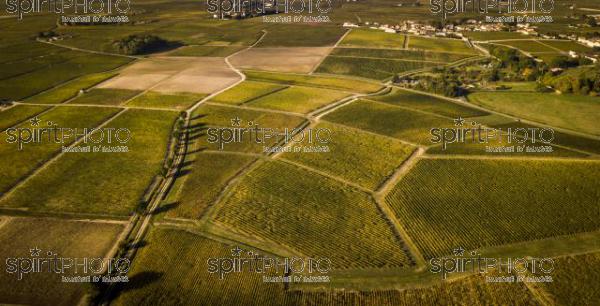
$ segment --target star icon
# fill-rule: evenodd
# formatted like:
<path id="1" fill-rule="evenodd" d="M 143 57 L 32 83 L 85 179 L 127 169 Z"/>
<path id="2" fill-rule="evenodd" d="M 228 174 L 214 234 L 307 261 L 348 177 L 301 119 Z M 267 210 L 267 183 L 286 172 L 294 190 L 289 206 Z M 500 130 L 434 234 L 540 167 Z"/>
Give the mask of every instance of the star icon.
<path id="1" fill-rule="evenodd" d="M 30 249 L 30 253 L 32 257 L 36 257 L 40 255 L 41 250 L 36 246 L 34 249 Z"/>
<path id="2" fill-rule="evenodd" d="M 31 119 L 30 120 L 31 125 L 34 126 L 38 126 L 40 123 L 41 121 L 37 116 Z"/>
<path id="3" fill-rule="evenodd" d="M 239 256 L 242 250 L 242 249 L 237 246 L 235 248 L 231 250 L 232 257 L 233 256 Z"/>
<path id="4" fill-rule="evenodd" d="M 465 250 L 463 249 L 465 248 L 463 248 L 459 246 L 459 247 L 453 250 L 453 254 L 456 256 L 463 256 Z"/>
<path id="5" fill-rule="evenodd" d="M 241 120 L 239 117 L 235 117 L 237 118 L 231 119 L 231 125 L 234 126 L 240 126 Z"/>
<path id="6" fill-rule="evenodd" d="M 461 117 L 457 117 L 459 118 L 453 120 L 455 124 L 455 126 L 462 126 L 465 120 Z"/>

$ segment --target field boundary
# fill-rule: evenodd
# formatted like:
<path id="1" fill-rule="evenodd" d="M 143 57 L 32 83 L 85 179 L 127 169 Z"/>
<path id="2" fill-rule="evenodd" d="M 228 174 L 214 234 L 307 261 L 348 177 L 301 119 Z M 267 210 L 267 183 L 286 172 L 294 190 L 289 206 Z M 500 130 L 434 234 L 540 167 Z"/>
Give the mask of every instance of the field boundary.
<path id="1" fill-rule="evenodd" d="M 15 183 L 5 192 L 0 195 L 0 206 L 3 201 L 32 178 L 52 164 L 66 153 L 63 149 L 55 155 L 46 161 L 41 165 L 29 173 L 25 175 Z M 128 110 L 124 109 L 111 116 L 99 125 L 94 128 L 99 129 L 104 127 L 122 114 Z M 65 148 L 72 148 L 76 146 L 83 141 L 86 137 L 90 135 L 93 131 L 86 134 L 87 135 L 78 139 Z"/>

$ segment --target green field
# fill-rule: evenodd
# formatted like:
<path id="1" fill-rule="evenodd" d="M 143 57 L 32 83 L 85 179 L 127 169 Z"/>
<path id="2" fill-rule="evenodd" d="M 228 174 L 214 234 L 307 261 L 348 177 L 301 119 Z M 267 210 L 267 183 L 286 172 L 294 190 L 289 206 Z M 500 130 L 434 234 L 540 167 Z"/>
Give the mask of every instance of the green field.
<path id="1" fill-rule="evenodd" d="M 22 121 L 27 119 L 35 115 L 43 112 L 49 109 L 50 107 L 43 106 L 23 105 L 16 105 L 16 106 L 0 111 L 0 131 L 3 131 L 8 128 L 16 125 Z"/>
<path id="2" fill-rule="evenodd" d="M 219 204 L 214 215 L 215 222 L 230 226 L 249 235 L 263 237 L 290 247 L 309 257 L 328 257 L 335 269 L 354 268 L 365 268 L 402 267 L 410 265 L 410 259 L 404 252 L 401 244 L 370 196 L 327 178 L 281 162 L 272 161 L 264 164 L 247 174 L 223 202 Z M 332 243 L 332 241 L 352 240 L 351 244 Z"/>
<path id="3" fill-rule="evenodd" d="M 506 40 L 511 39 L 524 39 L 528 37 L 520 33 L 514 32 L 480 32 L 468 31 L 463 33 L 463 35 L 473 40 L 478 41 Z"/>
<path id="4" fill-rule="evenodd" d="M 81 53 L 69 50 L 65 50 L 62 52 L 50 52 L 44 56 L 40 56 L 32 58 L 28 58 L 12 61 L 2 63 L 3 70 L 0 73 L 0 80 L 3 80 L 12 77 L 24 74 L 49 67 L 55 66 L 68 61 L 70 59 L 84 55 Z"/>
<path id="5" fill-rule="evenodd" d="M 600 253 L 592 253 L 555 259 L 554 264 L 555 269 L 552 271 L 553 282 L 542 284 L 540 285 L 550 296 L 552 301 L 557 305 L 571 305 L 575 296 L 579 305 L 595 305 L 600 298 L 600 272 L 597 268 L 600 263 Z"/>
<path id="6" fill-rule="evenodd" d="M 413 70 L 441 65 L 436 63 L 415 61 L 407 61 L 396 59 L 363 58 L 355 57 L 342 57 L 330 55 L 322 63 L 315 72 L 322 73 L 335 74 L 355 76 L 373 79 L 382 80 L 393 77 L 396 74 Z"/>
<path id="7" fill-rule="evenodd" d="M 554 138 L 552 141 L 553 144 L 560 145 L 575 149 L 582 150 L 586 152 L 591 153 L 600 154 L 600 140 L 596 140 L 591 138 L 583 137 L 556 131 L 554 133 Z M 506 131 L 510 128 L 512 130 L 519 128 L 540 128 L 540 127 L 513 121 L 508 123 L 492 123 L 491 126 Z"/>
<path id="8" fill-rule="evenodd" d="M 380 134 L 389 136 L 408 141 L 427 145 L 431 144 L 430 139 L 430 129 L 437 127 L 438 128 L 449 127 L 453 126 L 452 120 L 425 114 L 393 106 L 366 100 L 360 100 L 341 108 L 323 117 L 324 120 L 329 121 Z"/>
<path id="9" fill-rule="evenodd" d="M 350 94 L 346 92 L 337 91 L 325 89 L 320 89 L 308 87 L 294 86 L 253 100 L 246 105 L 254 107 L 292 112 L 305 114 L 342 99 L 349 96 Z"/>
<path id="10" fill-rule="evenodd" d="M 289 152 L 282 155 L 283 158 L 299 162 L 303 164 L 341 177 L 349 181 L 354 182 L 366 188 L 375 189 L 387 178 L 392 175 L 394 171 L 412 152 L 414 148 L 388 138 L 358 131 L 327 123 L 321 123 L 313 130 L 326 129 L 330 130 L 331 140 L 326 144 L 331 151 L 322 153 L 299 153 Z"/>
<path id="11" fill-rule="evenodd" d="M 600 135 L 600 126 L 597 124 L 600 120 L 600 99 L 595 97 L 572 95 L 563 95 L 543 93 L 511 92 L 477 92 L 468 96 L 470 102 L 482 106 L 504 113 L 546 124 L 571 130 L 593 134 Z"/>
<path id="12" fill-rule="evenodd" d="M 421 61 L 427 61 L 445 64 L 466 58 L 470 55 L 440 52 L 433 52 L 421 50 L 405 50 L 383 49 L 353 48 L 343 47 L 345 48 L 336 48 L 329 54 L 337 56 L 362 57 L 366 57 L 390 59 L 410 60 Z"/>
<path id="13" fill-rule="evenodd" d="M 167 205 L 174 206 L 175 208 L 167 212 L 166 216 L 176 218 L 199 219 L 209 206 L 213 204 L 226 184 L 231 179 L 246 165 L 250 163 L 253 159 L 252 157 L 227 154 L 203 153 L 194 153 L 190 156 L 186 157 L 186 162 L 192 163 L 177 179 L 182 180 L 183 184 L 180 190 L 174 190 L 179 195 L 174 203 L 167 203 Z"/>
<path id="14" fill-rule="evenodd" d="M 474 141 L 469 135 L 466 142 L 448 143 L 445 149 L 441 145 L 427 149 L 427 152 L 432 154 L 453 155 L 476 155 L 499 156 L 516 156 L 539 157 L 543 156 L 550 157 L 571 157 L 584 158 L 590 156 L 586 154 L 555 146 L 552 146 L 552 152 L 528 152 L 525 150 L 521 152 L 517 151 L 516 146 L 527 146 L 531 148 L 545 146 L 549 145 L 539 141 L 539 139 L 534 143 L 530 137 L 525 143 L 520 143 L 515 140 L 509 144 L 507 141 L 507 136 L 504 136 L 500 139 L 497 138 L 491 139 L 485 142 L 479 143 L 476 135 Z M 494 148 L 499 148 L 514 147 L 512 152 L 507 152 L 493 151 Z M 487 150 L 489 146 L 492 150 Z"/>
<path id="15" fill-rule="evenodd" d="M 386 198 L 393 211 L 426 258 L 448 255 L 459 246 L 469 250 L 485 247 L 598 230 L 600 226 L 600 207 L 597 200 L 600 195 L 600 187 L 596 178 L 600 173 L 600 162 L 544 161 L 483 160 L 421 160 L 400 182 Z M 565 180 L 570 184 L 565 187 Z"/>
<path id="16" fill-rule="evenodd" d="M 85 92 L 85 93 L 68 102 L 74 104 L 101 105 L 118 105 L 122 104 L 128 100 L 141 93 L 141 91 L 122 89 L 113 89 L 98 88 Z"/>
<path id="17" fill-rule="evenodd" d="M 524 284 L 486 283 L 483 276 L 472 276 L 427 287 L 398 290 L 359 291 L 349 290 L 313 290 L 309 291 L 285 290 L 281 283 L 264 283 L 261 278 L 265 273 L 253 273 L 246 271 L 235 273 L 230 273 L 220 280 L 217 275 L 207 272 L 209 258 L 231 258 L 231 251 L 235 246 L 231 244 L 219 242 L 189 232 L 165 228 L 154 228 L 148 240 L 148 246 L 142 249 L 131 273 L 131 281 L 124 286 L 120 295 L 114 301 L 114 305 L 147 304 L 168 304 L 187 303 L 219 305 L 249 304 L 274 305 L 300 305 L 304 306 L 317 305 L 333 306 L 344 305 L 474 305 L 478 304 L 495 305 L 540 305 Z"/>
<path id="18" fill-rule="evenodd" d="M 469 48 L 465 42 L 461 40 L 457 39 L 436 38 L 432 38 L 419 36 L 409 36 L 408 39 L 409 39 L 408 48 L 411 49 L 416 49 L 433 51 L 457 53 L 476 54 L 475 49 Z"/>
<path id="19" fill-rule="evenodd" d="M 58 258 L 103 258 L 106 254 L 123 228 L 122 224 L 94 223 L 51 219 L 13 218 L 0 230 L 0 242 L 4 246 L 0 251 L 0 256 L 5 259 L 12 258 L 31 258 L 30 249 L 37 248 L 41 250 L 40 257 L 47 258 L 46 253 L 50 251 L 57 254 Z M 62 305 L 71 305 L 79 303 L 84 294 L 88 291 L 90 286 L 83 284 L 61 282 L 61 274 L 46 271 L 47 264 L 42 272 L 24 274 L 22 280 L 17 280 L 17 274 L 0 273 L 0 296 L 3 304 L 22 304 L 39 305 L 43 304 Z M 64 276 L 75 276 L 74 269 L 68 269 Z M 77 275 L 82 276 L 89 275 L 82 273 L 81 266 Z"/>
<path id="20" fill-rule="evenodd" d="M 341 90 L 363 93 L 375 92 L 383 87 L 379 84 L 373 82 L 344 78 L 333 77 L 315 76 L 296 74 L 272 73 L 268 72 L 248 71 L 243 71 L 249 80 L 274 83 L 289 85 L 295 85 L 317 87 Z"/>
<path id="21" fill-rule="evenodd" d="M 488 114 L 479 110 L 448 101 L 448 100 L 436 97 L 395 88 L 390 93 L 383 96 L 376 96 L 371 99 L 387 103 L 394 105 L 401 106 L 433 113 L 445 116 L 456 118 L 460 116 L 464 118 L 480 116 Z"/>
<path id="22" fill-rule="evenodd" d="M 102 73 L 86 75 L 58 87 L 26 99 L 26 102 L 31 103 L 57 104 L 64 102 L 69 99 L 77 96 L 81 90 L 85 90 L 99 83 L 116 75 L 114 72 L 105 72 L 107 73 Z"/>
<path id="23" fill-rule="evenodd" d="M 592 49 L 586 46 L 573 41 L 560 41 L 544 40 L 543 43 L 545 44 L 561 50 L 565 52 L 573 51 L 576 52 L 583 52 L 587 53 L 592 52 Z"/>
<path id="24" fill-rule="evenodd" d="M 315 26 L 308 24 L 279 23 L 272 25 L 267 28 L 267 32 L 263 39 L 258 43 L 257 47 L 310 47 L 331 46 L 335 44 L 339 39 L 344 34 L 345 30 L 337 26 L 329 26 L 325 25 L 321 26 Z"/>
<path id="25" fill-rule="evenodd" d="M 211 101 L 221 103 L 230 104 L 234 104 L 239 105 L 254 99 L 260 97 L 267 95 L 275 91 L 279 91 L 287 87 L 284 86 L 268 83 L 249 81 L 245 81 L 232 88 L 227 90 L 222 93 L 211 99 Z"/>
<path id="26" fill-rule="evenodd" d="M 344 290 L 324 292 L 315 291 L 295 292 L 290 293 L 295 297 L 292 301 L 297 301 L 297 305 L 326 305 L 330 306 L 343 305 L 397 305 L 402 306 L 427 305 L 541 305 L 523 283 L 486 283 L 484 276 L 471 276 L 427 287 L 419 287 L 400 290 L 358 291 Z"/>
<path id="27" fill-rule="evenodd" d="M 519 49 L 523 51 L 532 53 L 541 52 L 545 52 L 556 53 L 557 51 L 535 40 L 510 40 L 506 41 L 498 42 L 497 44 L 509 46 Z"/>
<path id="28" fill-rule="evenodd" d="M 170 112 L 132 109 L 125 112 L 108 124 L 107 128 L 119 129 L 125 127 L 130 130 L 131 139 L 123 145 L 114 140 L 109 144 L 106 136 L 101 145 L 106 146 L 128 146 L 128 152 L 96 152 L 66 153 L 57 160 L 28 181 L 8 197 L 0 202 L 0 206 L 15 207 L 27 207 L 31 210 L 59 212 L 77 212 L 127 215 L 138 205 L 147 187 L 161 168 L 171 130 L 176 114 Z M 88 141 L 87 145 L 97 145 Z"/>
<path id="29" fill-rule="evenodd" d="M 147 305 L 166 304 L 191 304 L 224 305 L 249 304 L 274 305 L 280 304 L 285 292 L 281 283 L 263 283 L 261 273 L 243 272 L 230 273 L 220 280 L 218 274 L 209 274 L 207 260 L 211 258 L 230 258 L 231 250 L 234 246 L 212 240 L 187 232 L 178 230 L 157 228 L 153 230 L 148 240 L 148 246 L 142 249 L 130 274 L 130 281 L 124 285 L 120 295 L 112 304 L 119 305 L 143 304 Z"/>
<path id="30" fill-rule="evenodd" d="M 28 73 L 5 79 L 0 82 L 0 92 L 2 92 L 4 97 L 16 100 L 23 99 L 45 90 L 49 89 L 62 83 L 87 74 L 101 72 L 111 70 L 130 62 L 130 59 L 104 55 L 93 55 L 87 54 L 84 56 L 75 57 L 57 65 L 50 66 Z"/>
<path id="31" fill-rule="evenodd" d="M 204 150 L 208 149 L 230 151 L 236 151 L 258 153 L 263 152 L 263 146 L 273 146 L 282 137 L 263 137 L 264 133 L 260 132 L 256 141 L 256 134 L 250 137 L 250 132 L 247 131 L 244 137 L 239 141 L 235 141 L 230 138 L 230 134 L 227 130 L 215 131 L 215 135 L 222 135 L 222 147 L 216 142 L 210 143 L 207 138 L 208 128 L 230 128 L 229 130 L 236 128 L 245 128 L 254 129 L 255 125 L 260 128 L 269 129 L 284 134 L 287 127 L 289 134 L 295 128 L 301 125 L 306 120 L 299 116 L 284 114 L 276 114 L 269 112 L 245 109 L 241 110 L 237 108 L 211 105 L 203 105 L 195 110 L 192 116 L 193 120 L 191 126 L 192 140 L 196 142 L 195 147 L 196 150 Z M 240 126 L 233 126 L 232 119 L 240 118 Z"/>
<path id="32" fill-rule="evenodd" d="M 169 94 L 149 91 L 151 92 L 146 92 L 128 101 L 125 105 L 128 106 L 132 106 L 154 108 L 159 108 L 180 110 L 184 110 L 190 107 L 195 103 L 199 101 L 207 95 L 202 94 L 184 93 Z"/>
<path id="33" fill-rule="evenodd" d="M 405 36 L 401 34 L 387 33 L 379 30 L 363 29 L 353 29 L 343 40 L 339 46 L 365 47 L 372 48 L 393 48 L 400 49 L 404 48 Z"/>
<path id="34" fill-rule="evenodd" d="M 76 140 L 74 133 L 64 139 L 64 145 L 46 137 L 42 138 L 40 142 L 36 142 L 24 143 L 22 150 L 19 150 L 18 143 L 6 143 L 10 136 L 3 132 L 0 139 L 4 143 L 0 148 L 0 166 L 3 170 L 3 174 L 0 178 L 0 192 L 4 193 L 13 185 L 40 166 L 59 152 L 62 146 L 67 146 Z M 105 108 L 92 108 L 58 107 L 38 117 L 41 121 L 39 126 L 35 127 L 28 121 L 21 123 L 17 128 L 41 128 L 48 127 L 47 122 L 50 121 L 56 123 L 58 127 L 76 129 L 81 133 L 85 127 L 89 129 L 97 126 L 116 113 L 116 110 Z M 25 141 L 28 137 L 28 132 L 22 132 Z"/>

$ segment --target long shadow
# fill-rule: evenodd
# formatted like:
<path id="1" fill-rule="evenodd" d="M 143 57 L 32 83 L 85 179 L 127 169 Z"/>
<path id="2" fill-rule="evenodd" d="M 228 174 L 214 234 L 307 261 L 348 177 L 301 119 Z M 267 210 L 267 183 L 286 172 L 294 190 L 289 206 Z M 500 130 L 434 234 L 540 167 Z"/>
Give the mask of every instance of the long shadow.
<path id="1" fill-rule="evenodd" d="M 160 206 L 154 210 L 153 215 L 157 215 L 171 210 L 174 209 L 180 205 L 180 203 L 178 202 L 173 202 L 175 203 L 170 203 L 163 205 Z"/>

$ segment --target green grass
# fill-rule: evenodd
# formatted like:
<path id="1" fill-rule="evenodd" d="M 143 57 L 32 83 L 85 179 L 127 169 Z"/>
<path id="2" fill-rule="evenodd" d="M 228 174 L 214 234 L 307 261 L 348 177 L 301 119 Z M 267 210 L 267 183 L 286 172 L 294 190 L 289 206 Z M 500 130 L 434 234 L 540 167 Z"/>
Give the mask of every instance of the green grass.
<path id="1" fill-rule="evenodd" d="M 252 99 L 266 95 L 275 91 L 287 88 L 284 86 L 268 83 L 249 81 L 245 81 L 232 88 L 227 90 L 222 93 L 211 99 L 211 101 L 220 103 L 231 104 L 235 104 L 237 105 L 242 104 Z"/>
<path id="2" fill-rule="evenodd" d="M 168 54 L 170 56 L 180 56 L 203 57 L 226 57 L 245 48 L 246 47 L 240 46 L 185 46 L 178 49 Z"/>
<path id="3" fill-rule="evenodd" d="M 324 120 L 333 122 L 400 139 L 426 145 L 430 145 L 430 129 L 434 128 L 453 127 L 452 120 L 416 112 L 401 108 L 365 100 L 361 100 L 343 107 L 323 117 Z"/>
<path id="4" fill-rule="evenodd" d="M 460 60 L 468 57 L 469 55 L 439 52 L 432 52 L 420 50 L 405 50 L 383 49 L 353 48 L 336 48 L 331 53 L 331 55 L 340 56 L 363 57 L 369 57 L 389 59 L 411 60 L 420 61 L 430 61 L 443 64 Z"/>
<path id="5" fill-rule="evenodd" d="M 424 37 L 418 36 L 409 36 L 409 40 L 408 49 L 416 49 L 433 51 L 446 52 L 457 53 L 476 54 L 475 49 L 469 48 L 465 42 L 461 40 L 457 39 L 435 38 Z"/>
<path id="6" fill-rule="evenodd" d="M 600 226 L 600 207 L 597 200 L 600 195 L 600 187 L 596 178 L 600 173 L 600 162 L 541 161 L 487 160 L 421 160 L 400 182 L 386 198 L 393 211 L 426 258 L 448 255 L 459 245 L 468 250 L 505 244 L 598 230 Z"/>
<path id="7" fill-rule="evenodd" d="M 542 44 L 534 40 L 527 40 L 519 41 L 521 40 L 516 40 L 514 41 L 506 41 L 498 42 L 498 44 L 510 46 L 524 51 L 527 52 L 550 52 L 554 53 L 558 51 Z"/>
<path id="8" fill-rule="evenodd" d="M 116 89 L 96 88 L 84 93 L 68 103 L 75 104 L 100 105 L 119 105 L 139 94 L 141 91 L 134 90 L 120 89 Z"/>
<path id="9" fill-rule="evenodd" d="M 361 93 L 367 93 L 374 92 L 382 88 L 382 86 L 373 82 L 368 82 L 361 80 L 334 77 L 314 76 L 295 74 L 276 73 L 252 71 L 244 71 L 249 81 L 250 80 L 275 83 L 289 85 L 298 85 L 316 87 L 334 89 L 343 90 Z"/>
<path id="10" fill-rule="evenodd" d="M 110 248 L 124 227 L 120 224 L 93 223 L 52 219 L 14 218 L 0 230 L 0 242 L 3 246 L 0 251 L 0 256 L 3 262 L 11 258 L 31 258 L 30 250 L 36 247 L 41 250 L 40 257 L 48 258 L 47 252 L 56 253 L 58 258 L 103 258 Z M 0 303 L 11 304 L 45 304 L 62 305 L 77 304 L 90 287 L 86 284 L 68 283 L 62 282 L 60 274 L 42 270 L 42 272 L 24 274 L 22 280 L 17 280 L 17 275 L 5 272 L 0 274 Z M 74 269 L 66 269 L 64 276 L 75 276 Z M 81 276 L 90 275 L 80 268 L 77 275 Z"/>
<path id="11" fill-rule="evenodd" d="M 169 203 L 166 205 L 173 205 L 174 209 L 168 211 L 166 217 L 195 219 L 199 219 L 208 207 L 213 204 L 226 184 L 231 179 L 246 165 L 254 159 L 252 157 L 235 155 L 218 154 L 208 153 L 196 153 L 186 156 L 186 163 L 191 163 L 191 165 L 183 169 L 183 173 L 177 179 L 184 181 L 181 190 L 170 191 L 179 194 L 175 203 Z"/>
<path id="12" fill-rule="evenodd" d="M 150 91 L 134 98 L 126 103 L 126 106 L 131 106 L 155 108 L 159 108 L 181 110 L 185 110 L 206 96 L 205 94 L 182 93 L 170 94 L 155 92 Z"/>
<path id="13" fill-rule="evenodd" d="M 385 219 L 369 195 L 345 186 L 335 181 L 281 162 L 267 162 L 246 175 L 227 198 L 219 205 L 214 215 L 215 221 L 232 227 L 253 236 L 263 237 L 286 245 L 310 257 L 329 258 L 334 269 L 377 267 L 402 267 L 410 265 L 410 261 Z M 352 243 L 331 243 L 334 241 L 352 241 Z"/>
<path id="14" fill-rule="evenodd" d="M 405 35 L 400 34 L 388 33 L 379 30 L 363 29 L 352 29 L 350 33 L 346 36 L 340 44 L 340 46 L 366 47 L 371 48 L 391 48 L 402 49 L 404 46 Z"/>
<path id="15" fill-rule="evenodd" d="M 151 181 L 161 168 L 165 154 L 167 143 L 176 114 L 170 112 L 132 109 L 127 111 L 108 124 L 106 128 L 128 128 L 131 132 L 131 139 L 124 145 L 113 140 L 109 145 L 105 136 L 102 146 L 111 146 L 126 145 L 130 151 L 114 153 L 102 152 L 66 153 L 35 176 L 0 203 L 1 206 L 16 207 L 27 207 L 32 210 L 39 211 L 118 214 L 125 215 L 131 212 L 138 203 Z M 88 141 L 87 145 L 96 145 Z"/>
<path id="16" fill-rule="evenodd" d="M 560 258 L 554 260 L 554 269 L 552 273 L 553 282 L 541 284 L 540 285 L 550 296 L 553 301 L 558 305 L 572 305 L 574 297 L 577 297 L 577 304 L 582 305 L 595 305 L 600 298 L 600 272 L 597 268 L 600 263 L 600 253 L 593 253 Z"/>
<path id="17" fill-rule="evenodd" d="M 428 62 L 410 61 L 391 59 L 365 58 L 351 57 L 342 57 L 330 55 L 321 63 L 316 72 L 322 73 L 346 75 L 355 76 L 379 80 L 387 79 L 399 73 L 440 65 L 440 64 Z"/>
<path id="18" fill-rule="evenodd" d="M 75 57 L 65 62 L 4 80 L 0 84 L 0 92 L 2 92 L 4 97 L 16 100 L 20 100 L 51 88 L 65 82 L 84 75 L 111 70 L 130 62 L 132 60 L 127 58 L 103 55 L 93 55 L 87 54 L 84 56 Z"/>
<path id="19" fill-rule="evenodd" d="M 330 152 L 318 153 L 291 152 L 283 154 L 281 157 L 299 162 L 306 165 L 338 176 L 367 188 L 374 190 L 388 178 L 413 151 L 414 147 L 405 145 L 392 139 L 342 127 L 327 123 L 321 123 L 313 130 L 326 129 L 330 130 L 330 141 L 325 145 L 329 147 Z"/>
<path id="20" fill-rule="evenodd" d="M 475 104 L 500 112 L 542 123 L 571 130 L 600 135 L 600 126 L 597 124 L 600 120 L 600 99 L 595 97 L 572 95 L 563 95 L 544 93 L 510 92 L 480 92 L 469 95 L 469 101 Z"/>
<path id="21" fill-rule="evenodd" d="M 448 101 L 444 99 L 395 88 L 390 93 L 383 96 L 376 96 L 369 99 L 371 99 L 391 104 L 434 113 L 445 116 L 456 118 L 460 116 L 464 118 L 480 116 L 486 115 L 487 113 L 479 110 Z"/>
<path id="22" fill-rule="evenodd" d="M 349 96 L 349 93 L 331 90 L 297 86 L 294 86 L 253 100 L 247 104 L 248 106 L 292 112 L 305 114 L 342 99 Z"/>
<path id="23" fill-rule="evenodd" d="M 0 112 L 0 131 L 4 131 L 4 130 L 17 124 L 22 121 L 42 112 L 49 109 L 49 107 L 42 106 L 28 105 L 16 105 Z"/>
<path id="24" fill-rule="evenodd" d="M 285 292 L 282 283 L 267 283 L 263 282 L 261 273 L 241 272 L 229 273 L 221 281 L 218 274 L 212 274 L 208 272 L 207 260 L 211 258 L 231 258 L 231 251 L 235 246 L 212 240 L 185 231 L 156 228 L 151 232 L 147 246 L 140 250 L 133 267 L 129 274 L 131 280 L 122 286 L 122 291 L 113 304 L 118 305 L 194 304 L 219 305 L 259 304 L 264 305 L 281 305 Z"/>
<path id="25" fill-rule="evenodd" d="M 46 135 L 41 142 L 24 144 L 20 151 L 17 143 L 5 143 L 10 136 L 3 132 L 0 138 L 3 144 L 0 148 L 0 166 L 3 170 L 3 174 L 0 177 L 0 192 L 5 192 L 21 178 L 28 174 L 51 158 L 60 151 L 62 145 L 67 146 L 75 140 L 74 134 L 70 137 L 66 139 L 64 144 L 49 140 Z M 41 121 L 37 128 L 47 128 L 47 121 L 51 121 L 63 128 L 79 129 L 79 133 L 83 132 L 83 128 L 91 128 L 95 127 L 112 115 L 116 113 L 116 110 L 104 108 L 92 108 L 58 107 L 38 117 Z M 32 128 L 31 122 L 27 121 L 18 126 L 18 128 Z M 26 139 L 28 134 L 22 134 Z M 17 130 L 14 135 L 19 135 Z"/>
<path id="26" fill-rule="evenodd" d="M 81 77 L 58 87 L 26 99 L 26 102 L 32 103 L 55 104 L 61 103 L 69 99 L 77 96 L 81 90 L 85 90 L 106 80 L 116 75 L 114 72 L 106 72 L 104 73 L 92 74 Z"/>

